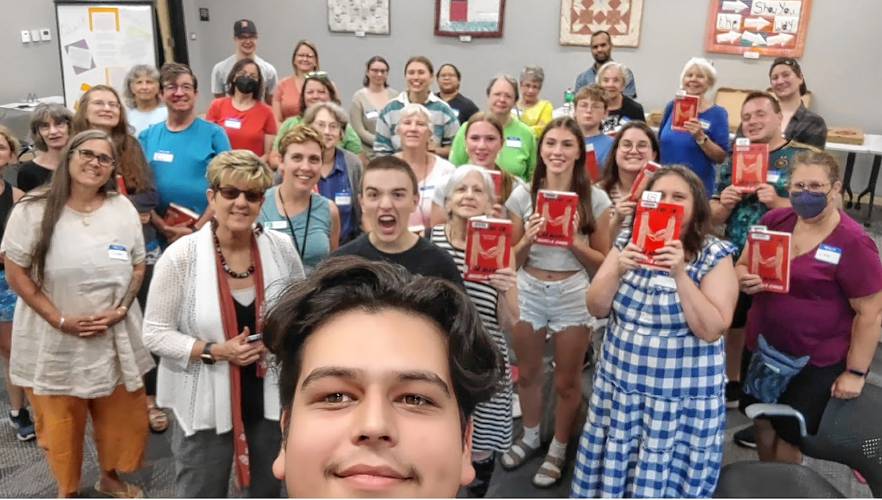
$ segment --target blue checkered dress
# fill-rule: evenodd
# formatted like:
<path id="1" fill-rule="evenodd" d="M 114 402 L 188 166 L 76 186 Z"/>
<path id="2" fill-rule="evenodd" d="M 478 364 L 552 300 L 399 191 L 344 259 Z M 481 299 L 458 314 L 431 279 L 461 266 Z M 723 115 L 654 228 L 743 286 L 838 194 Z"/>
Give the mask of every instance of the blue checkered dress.
<path id="1" fill-rule="evenodd" d="M 588 417 L 580 440 L 571 494 L 575 497 L 712 497 L 721 467 L 725 424 L 725 365 L 722 339 L 708 344 L 690 331 L 676 290 L 659 283 L 659 271 L 639 269 L 625 274 L 613 302 L 612 314 L 594 379 Z M 735 252 L 734 245 L 709 236 L 699 255 L 687 268 L 688 275 L 697 283 L 721 260 Z M 615 244 L 620 250 L 630 237 L 630 231 L 624 231 Z"/>

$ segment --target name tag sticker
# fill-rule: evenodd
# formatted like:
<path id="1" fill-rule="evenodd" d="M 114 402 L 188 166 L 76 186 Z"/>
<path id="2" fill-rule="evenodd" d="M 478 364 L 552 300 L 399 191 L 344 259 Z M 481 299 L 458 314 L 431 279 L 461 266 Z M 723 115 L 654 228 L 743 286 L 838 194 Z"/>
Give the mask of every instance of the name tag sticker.
<path id="1" fill-rule="evenodd" d="M 277 230 L 286 230 L 288 227 L 288 223 L 285 221 L 271 221 L 268 225 L 270 229 Z"/>
<path id="2" fill-rule="evenodd" d="M 339 192 L 335 194 L 334 199 L 335 204 L 339 206 L 340 205 L 347 206 L 351 204 L 351 193 L 347 192 Z"/>
<path id="3" fill-rule="evenodd" d="M 224 126 L 225 128 L 234 129 L 241 129 L 242 125 L 242 121 L 238 119 L 233 118 L 229 118 L 224 121 Z"/>
<path id="4" fill-rule="evenodd" d="M 661 289 L 666 290 L 676 290 L 677 286 L 675 280 L 671 276 L 664 274 L 655 274 L 650 281 L 650 286 Z"/>
<path id="5" fill-rule="evenodd" d="M 843 251 L 839 248 L 824 244 L 821 244 L 816 252 L 815 257 L 817 260 L 834 265 L 838 265 Z"/>
<path id="6" fill-rule="evenodd" d="M 522 143 L 521 138 L 517 137 L 507 137 L 506 140 L 506 146 L 509 147 L 514 148 L 518 148 L 522 147 Z"/>
<path id="7" fill-rule="evenodd" d="M 771 184 L 777 183 L 780 179 L 781 174 L 779 170 L 769 170 L 767 173 L 767 183 L 773 183 Z"/>
<path id="8" fill-rule="evenodd" d="M 110 244 L 108 250 L 108 254 L 109 258 L 114 260 L 129 261 L 129 255 L 126 247 L 122 245 L 116 244 Z"/>
<path id="9" fill-rule="evenodd" d="M 370 110 L 372 111 L 366 111 L 365 114 L 365 118 L 370 119 L 368 120 L 377 119 L 379 115 L 379 112 L 375 110 Z"/>
<path id="10" fill-rule="evenodd" d="M 174 161 L 174 154 L 170 152 L 164 151 L 156 151 L 153 155 L 153 161 L 161 162 L 170 163 Z"/>

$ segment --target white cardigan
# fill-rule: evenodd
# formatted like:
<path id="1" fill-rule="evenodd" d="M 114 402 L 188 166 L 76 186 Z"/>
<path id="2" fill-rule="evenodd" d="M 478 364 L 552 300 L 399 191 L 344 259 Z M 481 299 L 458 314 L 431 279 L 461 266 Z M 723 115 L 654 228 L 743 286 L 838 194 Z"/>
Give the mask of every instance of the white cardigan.
<path id="1" fill-rule="evenodd" d="M 232 430 L 231 396 L 229 366 L 227 361 L 209 365 L 189 358 L 193 345 L 199 340 L 221 343 L 225 341 L 221 318 L 214 244 L 209 223 L 194 234 L 185 236 L 168 247 L 157 263 L 150 287 L 144 320 L 143 340 L 146 346 L 161 358 L 157 376 L 157 404 L 173 411 L 186 436 L 202 430 L 215 429 L 218 434 Z M 289 237 L 273 231 L 264 231 L 257 239 L 262 266 L 267 306 L 271 305 L 289 282 L 304 279 L 303 267 Z M 265 419 L 279 421 L 281 411 L 278 390 L 278 373 L 270 368 L 263 383 Z"/>

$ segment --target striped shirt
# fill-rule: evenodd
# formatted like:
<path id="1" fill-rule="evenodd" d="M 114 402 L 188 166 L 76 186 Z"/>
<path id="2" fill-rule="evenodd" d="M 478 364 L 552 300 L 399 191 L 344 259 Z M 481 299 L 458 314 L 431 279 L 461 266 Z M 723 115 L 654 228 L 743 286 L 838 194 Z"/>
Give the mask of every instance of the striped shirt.
<path id="1" fill-rule="evenodd" d="M 495 342 L 503 356 L 506 369 L 500 390 L 488 401 L 477 405 L 473 414 L 473 451 L 507 451 L 512 445 L 512 397 L 513 393 L 507 343 L 498 323 L 497 317 L 498 291 L 487 283 L 464 280 L 465 290 L 478 311 L 487 332 Z M 444 224 L 433 227 L 431 238 L 432 243 L 448 253 L 454 260 L 462 275 L 465 268 L 465 252 L 452 246 L 446 235 Z"/>
<path id="2" fill-rule="evenodd" d="M 406 90 L 399 95 L 399 96 L 387 103 L 380 114 L 376 124 L 376 134 L 374 146 L 374 151 L 381 155 L 393 154 L 402 150 L 400 140 L 397 134 L 397 126 L 401 117 L 401 110 L 410 103 Z M 436 144 L 443 147 L 451 145 L 460 125 L 456 112 L 444 101 L 433 94 L 429 94 L 428 99 L 424 104 L 431 116 L 432 130 Z"/>

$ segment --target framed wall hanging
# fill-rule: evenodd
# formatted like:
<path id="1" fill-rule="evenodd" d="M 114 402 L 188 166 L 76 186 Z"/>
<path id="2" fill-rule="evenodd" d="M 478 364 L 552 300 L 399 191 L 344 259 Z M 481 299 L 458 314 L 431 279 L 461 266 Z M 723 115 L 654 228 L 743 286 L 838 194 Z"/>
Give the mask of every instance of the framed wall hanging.
<path id="1" fill-rule="evenodd" d="M 561 0 L 560 27 L 560 45 L 590 46 L 590 40 L 592 33 L 603 30 L 610 33 L 613 45 L 617 47 L 638 47 L 639 43 L 643 4 L 643 0 Z"/>
<path id="2" fill-rule="evenodd" d="M 505 0 L 435 0 L 435 36 L 463 36 L 495 38 L 502 37 L 505 5 Z"/>
<path id="3" fill-rule="evenodd" d="M 390 0 L 328 0 L 328 27 L 331 32 L 354 33 L 360 35 L 369 34 L 390 35 Z"/>
<path id="4" fill-rule="evenodd" d="M 803 55 L 806 39 L 812 0 L 712 0 L 707 26 L 705 47 L 708 52 L 775 57 L 783 56 L 798 58 Z"/>

